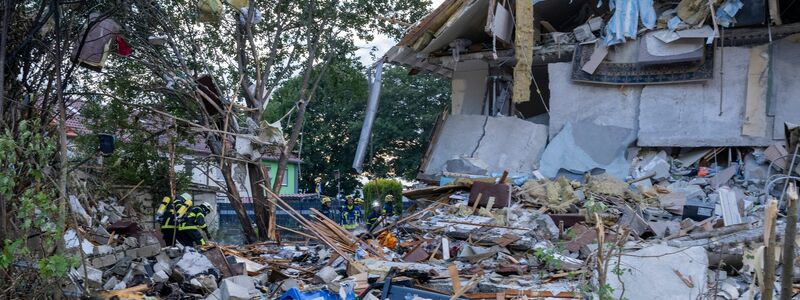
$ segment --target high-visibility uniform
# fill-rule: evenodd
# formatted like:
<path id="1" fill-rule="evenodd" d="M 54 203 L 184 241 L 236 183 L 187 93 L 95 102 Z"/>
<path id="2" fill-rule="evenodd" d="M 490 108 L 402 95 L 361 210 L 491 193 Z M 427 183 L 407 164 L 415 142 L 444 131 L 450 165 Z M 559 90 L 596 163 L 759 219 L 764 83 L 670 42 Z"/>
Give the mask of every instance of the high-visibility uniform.
<path id="1" fill-rule="evenodd" d="M 321 212 L 328 218 L 332 220 L 336 220 L 335 212 L 334 209 L 329 205 L 331 204 L 323 204 L 320 212 Z"/>
<path id="2" fill-rule="evenodd" d="M 361 221 L 362 217 L 362 211 L 360 206 L 350 204 L 342 207 L 341 222 L 344 228 L 350 230 L 356 228 Z"/>
<path id="3" fill-rule="evenodd" d="M 168 196 L 163 198 L 162 203 L 157 212 L 157 221 L 159 222 L 163 238 L 165 242 L 166 246 L 173 246 L 176 239 L 176 231 L 179 221 L 184 215 L 191 204 L 191 200 L 187 200 L 182 197 L 177 197 L 174 201 L 170 201 Z M 163 206 L 163 211 L 161 208 Z"/>
<path id="4" fill-rule="evenodd" d="M 185 218 L 183 218 L 178 228 L 178 239 L 183 246 L 205 245 L 205 240 L 201 232 L 201 230 L 207 233 L 207 226 L 205 218 L 207 212 L 201 206 L 194 206 L 189 209 Z"/>
<path id="5" fill-rule="evenodd" d="M 381 212 L 377 210 L 373 210 L 369 216 L 368 217 L 366 223 L 368 227 L 370 227 L 375 223 L 377 222 L 380 217 L 382 213 Z"/>
<path id="6" fill-rule="evenodd" d="M 393 209 L 394 211 L 393 203 L 391 202 L 384 202 L 382 213 L 388 217 L 388 216 L 392 216 L 394 214 Z"/>

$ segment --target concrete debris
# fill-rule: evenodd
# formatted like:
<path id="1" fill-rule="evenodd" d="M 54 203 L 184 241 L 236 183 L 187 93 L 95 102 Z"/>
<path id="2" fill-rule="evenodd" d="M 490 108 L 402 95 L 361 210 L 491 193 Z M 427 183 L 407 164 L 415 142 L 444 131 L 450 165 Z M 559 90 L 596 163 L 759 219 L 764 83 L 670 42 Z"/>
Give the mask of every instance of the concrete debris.
<path id="1" fill-rule="evenodd" d="M 534 297 L 567 296 L 589 298 L 598 291 L 577 292 L 581 280 L 598 280 L 595 262 L 599 254 L 610 263 L 605 279 L 615 298 L 637 295 L 658 299 L 663 295 L 692 299 L 714 288 L 719 299 L 735 299 L 746 292 L 743 288 L 752 284 L 758 265 L 742 268 L 742 273 L 730 273 L 708 282 L 706 274 L 723 259 L 727 265 L 740 265 L 747 253 L 763 253 L 763 202 L 772 195 L 764 191 L 766 180 L 761 174 L 745 180 L 743 173 L 749 163 L 763 165 L 766 158 L 728 162 L 723 156 L 713 157 L 724 150 L 704 150 L 688 156 L 680 151 L 644 149 L 627 153 L 623 146 L 603 153 L 620 152 L 604 157 L 612 161 L 626 157 L 631 175 L 621 178 L 609 172 L 590 172 L 560 176 L 555 179 L 529 177 L 523 181 L 473 177 L 475 172 L 464 169 L 447 173 L 453 179 L 451 185 L 421 187 L 407 192 L 417 204 L 416 211 L 393 217 L 367 234 L 365 229 L 336 231 L 334 243 L 309 239 L 304 241 L 245 245 L 209 245 L 200 249 L 180 246 L 162 248 L 156 236 L 148 231 L 127 235 L 109 234 L 108 244 L 94 245 L 87 259 L 87 279 L 79 267 L 70 273 L 76 282 L 109 291 L 151 284 L 144 293 L 155 293 L 158 286 L 169 286 L 173 295 L 191 295 L 203 299 L 248 299 L 277 297 L 281 295 L 335 295 L 362 294 L 374 281 L 380 285 L 393 278 L 413 278 L 420 290 L 432 289 L 471 298 L 496 298 L 497 293 Z M 66 248 L 78 250 L 82 240 L 76 229 L 65 233 Z M 391 249 L 380 242 L 388 234 L 397 241 Z M 779 219 L 775 231 L 781 234 L 787 225 Z M 378 290 L 372 290 L 364 298 L 379 297 Z M 492 195 L 486 185 L 503 192 Z M 497 200 L 501 194 L 505 197 L 499 206 Z M 324 227 L 338 230 L 334 223 Z M 610 271 L 617 264 L 620 271 Z"/>
<path id="2" fill-rule="evenodd" d="M 584 121 L 573 124 L 568 122 L 547 146 L 541 158 L 539 171 L 545 176 L 551 178 L 557 177 L 562 170 L 576 174 L 582 174 L 599 169 L 620 179 L 626 178 L 629 174 L 630 163 L 625 159 L 625 152 L 628 147 L 636 139 L 634 130 L 622 127 L 597 125 L 591 122 Z"/>
<path id="3" fill-rule="evenodd" d="M 635 295 L 644 299 L 664 299 L 668 294 L 668 298 L 679 299 L 694 299 L 705 294 L 706 288 L 705 280 L 708 269 L 708 256 L 705 249 L 701 247 L 693 247 L 682 249 L 659 244 L 621 255 L 621 259 L 615 256 L 610 259 L 609 266 L 620 266 L 619 276 L 611 275 L 607 277 L 608 283 L 612 290 L 612 298 L 622 298 L 624 289 L 625 295 Z M 676 269 L 682 276 L 677 275 Z M 651 284 L 656 281 L 659 284 Z"/>
<path id="4" fill-rule="evenodd" d="M 478 158 L 464 157 L 458 157 L 460 158 L 449 159 L 445 164 L 444 170 L 448 172 L 454 173 L 476 175 L 488 175 L 488 170 L 489 166 L 485 162 Z"/>
<path id="5" fill-rule="evenodd" d="M 455 158 L 466 157 L 478 158 L 485 163 L 489 173 L 502 172 L 506 170 L 512 173 L 529 173 L 537 169 L 541 155 L 547 140 L 547 126 L 536 124 L 513 117 L 488 117 L 477 115 L 453 115 L 448 118 L 441 131 L 440 138 L 433 147 L 430 159 L 424 167 L 424 174 L 439 174 L 446 169 L 449 161 Z"/>
<path id="6" fill-rule="evenodd" d="M 194 251 L 186 252 L 176 264 L 177 268 L 188 277 L 192 277 L 205 272 L 216 269 L 216 268 L 206 256 Z"/>

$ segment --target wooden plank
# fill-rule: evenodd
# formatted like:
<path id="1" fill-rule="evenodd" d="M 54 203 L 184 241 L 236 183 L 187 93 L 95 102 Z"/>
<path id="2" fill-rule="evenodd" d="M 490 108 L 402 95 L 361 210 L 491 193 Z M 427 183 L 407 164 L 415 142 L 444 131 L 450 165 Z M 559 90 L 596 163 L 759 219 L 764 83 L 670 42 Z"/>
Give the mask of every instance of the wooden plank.
<path id="1" fill-rule="evenodd" d="M 722 208 L 723 219 L 726 226 L 730 226 L 739 224 L 743 223 L 742 216 L 740 215 L 735 192 L 729 188 L 723 187 L 718 190 L 720 203 Z"/>
<path id="2" fill-rule="evenodd" d="M 775 230 L 777 214 L 777 200 L 773 198 L 769 201 L 765 210 L 764 225 L 764 241 L 765 245 L 764 260 L 764 281 L 761 290 L 762 300 L 772 300 L 775 281 L 775 271 L 776 263 L 775 259 L 776 235 Z"/>
<path id="3" fill-rule="evenodd" d="M 468 291 L 476 286 L 480 282 L 483 277 L 482 275 L 476 275 L 469 281 L 467 285 L 458 290 L 454 290 L 457 291 L 451 296 L 450 300 L 455 300 L 462 296 L 463 295 Z"/>
<path id="4" fill-rule="evenodd" d="M 457 291 L 461 289 L 461 284 L 458 270 L 456 265 L 451 263 L 448 267 L 448 271 L 451 281 L 452 281 L 454 290 Z"/>
<path id="5" fill-rule="evenodd" d="M 781 299 L 790 299 L 792 294 L 793 277 L 794 263 L 785 263 L 788 262 L 794 262 L 795 255 L 794 255 L 797 230 L 798 208 L 798 192 L 794 182 L 791 182 L 786 192 L 788 202 L 787 205 L 787 213 L 782 260 L 783 260 L 781 283 L 781 295 L 786 295 Z"/>
<path id="6" fill-rule="evenodd" d="M 478 208 L 477 208 L 480 203 L 480 201 L 482 197 L 482 193 L 478 193 L 478 194 L 472 206 L 472 210 L 473 214 L 476 214 L 478 210 Z"/>

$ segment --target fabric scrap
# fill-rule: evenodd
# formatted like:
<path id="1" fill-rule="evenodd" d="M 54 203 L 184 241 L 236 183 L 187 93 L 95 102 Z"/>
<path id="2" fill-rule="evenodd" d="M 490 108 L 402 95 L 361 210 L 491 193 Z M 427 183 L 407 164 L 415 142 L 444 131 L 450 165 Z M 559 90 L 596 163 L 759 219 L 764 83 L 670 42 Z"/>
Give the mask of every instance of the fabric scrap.
<path id="1" fill-rule="evenodd" d="M 731 27 L 735 22 L 734 17 L 738 12 L 744 5 L 741 0 L 727 0 L 720 5 L 716 12 L 717 23 L 724 27 Z"/>
<path id="2" fill-rule="evenodd" d="M 654 28 L 657 17 L 656 16 L 652 0 L 614 0 L 609 2 L 609 8 L 615 12 L 609 21 L 605 31 L 604 41 L 607 46 L 626 42 L 626 38 L 636 39 L 638 31 L 638 26 L 640 19 L 645 28 L 651 29 Z"/>
<path id="3" fill-rule="evenodd" d="M 118 44 L 117 53 L 121 56 L 126 57 L 131 55 L 132 54 L 132 50 L 128 43 L 126 42 L 122 36 L 118 35 L 116 37 L 117 46 Z"/>

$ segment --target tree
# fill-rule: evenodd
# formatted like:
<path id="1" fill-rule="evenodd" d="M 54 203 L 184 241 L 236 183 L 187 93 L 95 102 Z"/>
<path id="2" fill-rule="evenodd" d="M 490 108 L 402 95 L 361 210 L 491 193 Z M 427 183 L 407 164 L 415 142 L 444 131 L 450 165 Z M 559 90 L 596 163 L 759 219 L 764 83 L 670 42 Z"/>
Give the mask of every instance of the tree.
<path id="1" fill-rule="evenodd" d="M 388 177 L 400 177 L 411 181 L 416 178 L 421 160 L 427 148 L 430 137 L 437 118 L 450 102 L 450 84 L 449 80 L 427 74 L 416 75 L 412 76 L 407 74 L 407 69 L 400 67 L 389 67 L 384 69 L 384 75 L 382 79 L 380 106 L 373 126 L 370 155 L 365 160 L 365 172 L 377 178 Z"/>
<path id="2" fill-rule="evenodd" d="M 367 83 L 362 70 L 350 60 L 343 60 L 331 65 L 320 81 L 318 90 L 314 96 L 316 100 L 315 105 L 308 108 L 305 124 L 306 130 L 303 135 L 302 158 L 307 163 L 303 165 L 302 180 L 306 187 L 313 187 L 313 178 L 322 177 L 324 185 L 323 192 L 328 195 L 335 195 L 338 189 L 333 174 L 338 170 L 341 175 L 341 185 L 344 194 L 351 192 L 357 185 L 357 174 L 350 167 L 360 131 L 360 124 L 366 102 L 367 92 Z M 298 76 L 289 80 L 277 90 L 265 114 L 265 119 L 276 120 L 293 109 L 295 96 L 300 87 L 302 79 Z"/>
<path id="3" fill-rule="evenodd" d="M 114 134 L 117 138 L 115 144 L 115 152 L 104 159 L 104 168 L 99 169 L 98 176 L 110 183 L 147 186 L 155 196 L 172 195 L 172 187 L 181 192 L 189 186 L 191 169 L 175 172 L 175 186 L 170 185 L 170 155 L 167 144 L 176 141 L 186 141 L 190 138 L 185 130 L 176 130 L 163 118 L 154 117 L 112 98 L 107 104 L 96 101 L 87 101 L 80 109 L 86 127 L 94 133 L 103 133 Z M 89 158 L 97 157 L 98 140 L 95 134 L 78 136 L 76 141 L 80 155 Z M 182 157 L 190 152 L 178 143 L 174 148 L 176 153 L 173 165 L 182 165 Z M 160 200 L 160 196 L 153 199 Z"/>
<path id="4" fill-rule="evenodd" d="M 368 87 L 364 68 L 354 61 L 340 61 L 330 66 L 320 82 L 316 96 L 316 105 L 309 108 L 305 126 L 310 129 L 303 135 L 302 158 L 308 163 L 303 166 L 302 180 L 304 187 L 312 189 L 315 177 L 323 177 L 324 191 L 326 195 L 335 195 L 337 186 L 332 174 L 339 170 L 343 193 L 351 193 L 358 185 L 358 175 L 351 167 L 365 112 Z M 419 163 L 426 149 L 428 139 L 437 117 L 449 102 L 449 82 L 431 75 L 410 76 L 401 67 L 385 67 L 379 109 L 373 129 L 371 144 L 365 171 L 371 177 L 400 177 L 410 180 L 415 178 Z M 275 120 L 293 108 L 293 95 L 297 93 L 301 78 L 295 77 L 278 89 L 265 114 L 266 119 Z"/>
<path id="5" fill-rule="evenodd" d="M 174 119 L 181 127 L 204 131 L 208 145 L 218 162 L 225 180 L 226 192 L 242 224 L 247 242 L 274 237 L 274 204 L 268 201 L 267 191 L 278 188 L 262 184 L 269 181 L 258 158 L 240 156 L 230 150 L 235 148 L 236 136 L 246 133 L 258 134 L 261 128 L 246 128 L 247 119 L 259 120 L 264 107 L 273 90 L 292 74 L 302 74 L 302 80 L 295 98 L 294 125 L 285 144 L 272 146 L 280 149 L 281 157 L 275 182 L 280 184 L 285 171 L 289 153 L 294 150 L 301 132 L 305 111 L 312 99 L 320 77 L 328 63 L 354 50 L 353 36 L 368 40 L 372 30 L 388 30 L 392 26 L 375 15 L 402 15 L 412 19 L 421 16 L 428 3 L 420 0 L 410 1 L 386 0 L 377 2 L 360 0 L 250 1 L 246 11 L 226 4 L 221 11 L 196 11 L 195 1 L 170 1 L 161 3 L 138 0 L 119 5 L 113 15 L 136 52 L 131 59 L 121 60 L 118 65 L 111 64 L 107 69 L 117 83 L 139 88 L 123 99 L 113 94 L 110 89 L 96 93 L 108 98 L 117 98 Z M 232 166 L 245 161 L 250 177 L 250 188 L 253 195 L 258 236 L 251 226 L 238 194 L 238 187 L 231 174 Z M 198 74 L 209 74 L 219 94 L 207 90 L 198 83 Z M 164 36 L 165 45 L 153 45 L 147 41 L 155 35 Z M 165 105 L 158 97 L 173 99 L 174 106 Z M 256 11 L 262 14 L 260 21 L 255 18 Z M 139 98 L 154 101 L 130 101 Z M 314 78 L 312 70 L 320 70 Z"/>

